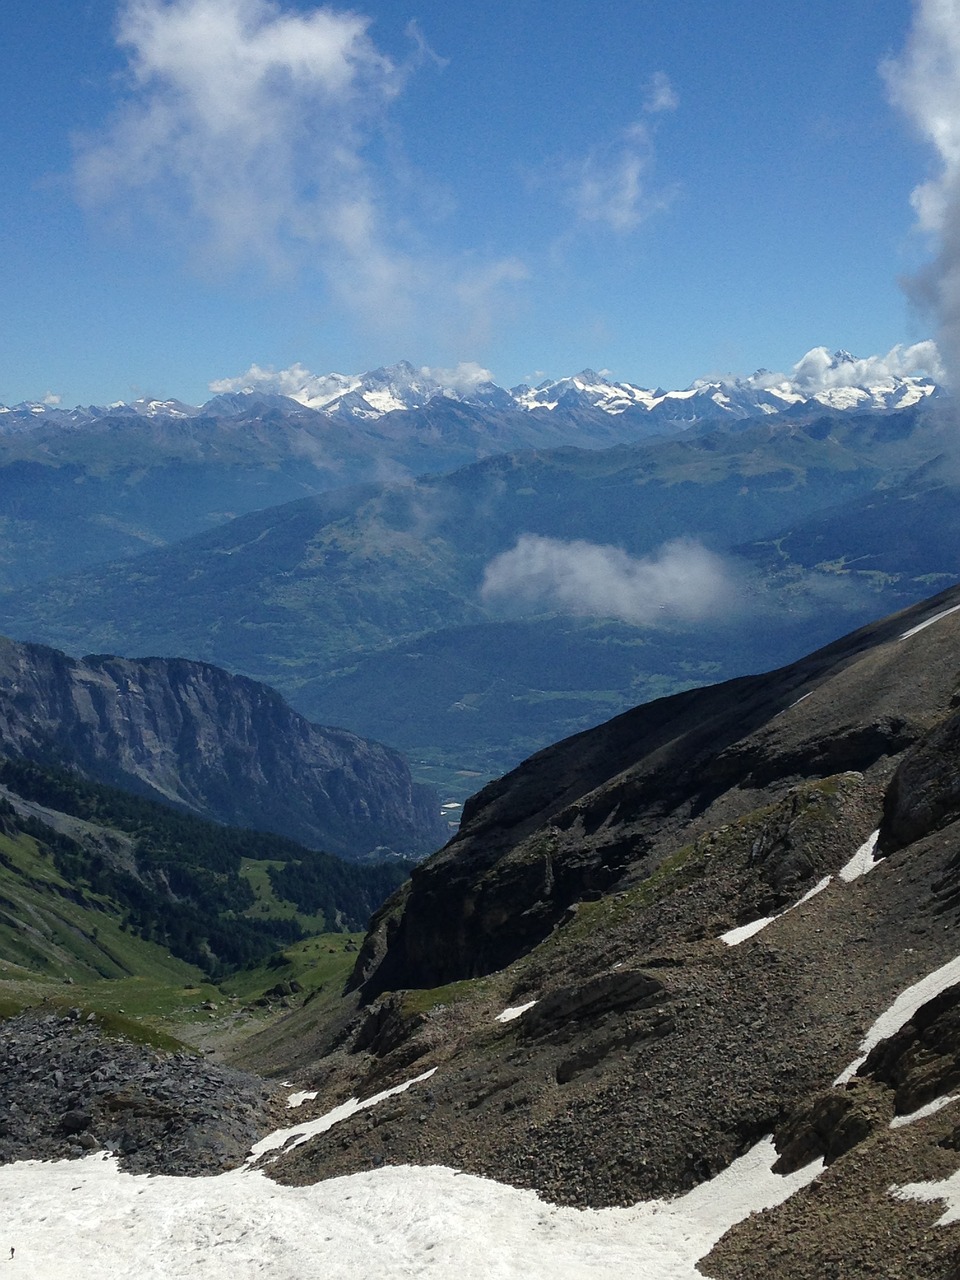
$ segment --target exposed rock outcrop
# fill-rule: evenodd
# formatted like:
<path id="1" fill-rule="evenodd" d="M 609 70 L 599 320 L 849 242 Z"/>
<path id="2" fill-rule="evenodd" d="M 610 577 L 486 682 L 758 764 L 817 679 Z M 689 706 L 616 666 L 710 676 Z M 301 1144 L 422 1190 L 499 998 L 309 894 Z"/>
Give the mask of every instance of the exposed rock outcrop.
<path id="1" fill-rule="evenodd" d="M 58 1159 L 81 1156 L 99 1150 L 114 1152 L 130 1172 L 181 1175 L 214 1174 L 241 1164 L 254 1142 L 276 1127 L 277 1102 L 274 1089 L 255 1076 L 215 1064 L 195 1054 L 160 1050 L 105 1035 L 96 1016 L 75 1009 L 65 1014 L 40 1008 L 0 1022 L 0 1095 L 5 1101 L 0 1123 L 0 1163 L 25 1159 Z"/>
<path id="2" fill-rule="evenodd" d="M 644 880 L 684 840 L 747 814 L 800 781 L 854 770 L 886 779 L 904 752 L 941 722 L 954 693 L 956 668 L 949 641 L 957 621 L 946 617 L 933 636 L 897 642 L 923 609 L 929 615 L 960 598 L 956 588 L 917 608 L 862 629 L 786 668 L 658 700 L 542 751 L 474 797 L 465 808 L 458 836 L 415 871 L 407 890 L 380 910 L 359 958 L 353 984 L 369 997 L 398 986 L 431 986 L 500 969 L 545 938 L 574 903 L 604 894 L 621 881 Z M 944 764 L 937 775 L 938 812 L 948 813 L 950 768 Z M 928 756 L 944 761 L 939 737 L 933 738 Z M 948 725 L 934 732 L 953 740 L 960 732 Z M 942 664 L 927 650 L 945 644 Z"/>

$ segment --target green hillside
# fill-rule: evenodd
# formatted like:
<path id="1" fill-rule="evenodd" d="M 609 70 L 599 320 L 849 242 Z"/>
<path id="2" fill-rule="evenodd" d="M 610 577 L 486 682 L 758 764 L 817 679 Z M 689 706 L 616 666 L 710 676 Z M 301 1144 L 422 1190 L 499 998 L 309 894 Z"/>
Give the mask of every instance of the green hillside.
<path id="1" fill-rule="evenodd" d="M 282 948 L 317 932 L 361 929 L 372 911 L 406 877 L 408 866 L 398 860 L 384 865 L 356 866 L 276 836 L 217 826 L 113 788 L 91 783 L 68 771 L 15 759 L 1 760 L 0 839 L 0 954 L 6 962 L 31 973 L 72 978 L 139 976 L 174 980 L 202 974 L 215 980 L 246 966 L 255 967 Z"/>

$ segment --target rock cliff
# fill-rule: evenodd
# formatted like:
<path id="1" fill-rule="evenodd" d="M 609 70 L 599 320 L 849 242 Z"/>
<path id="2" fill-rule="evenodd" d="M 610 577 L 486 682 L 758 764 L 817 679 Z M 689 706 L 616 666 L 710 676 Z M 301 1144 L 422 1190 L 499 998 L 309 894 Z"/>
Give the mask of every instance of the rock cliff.
<path id="1" fill-rule="evenodd" d="M 224 823 L 280 833 L 309 846 L 355 859 L 378 849 L 419 856 L 438 846 L 445 834 L 435 794 L 412 781 L 407 764 L 397 752 L 343 730 L 318 727 L 299 715 L 271 688 L 204 663 L 154 658 L 139 660 L 94 655 L 78 661 L 44 646 L 0 640 L 0 750 L 68 763 L 100 781 L 116 784 Z"/>

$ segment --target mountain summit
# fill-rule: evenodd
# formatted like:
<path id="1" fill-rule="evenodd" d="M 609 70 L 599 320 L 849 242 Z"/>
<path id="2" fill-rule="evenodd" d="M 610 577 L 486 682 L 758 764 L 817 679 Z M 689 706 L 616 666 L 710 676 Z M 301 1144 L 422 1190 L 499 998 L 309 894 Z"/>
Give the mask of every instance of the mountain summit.
<path id="1" fill-rule="evenodd" d="M 198 409 L 174 400 L 139 399 L 133 403 L 65 410 L 47 401 L 0 408 L 0 431 L 22 428 L 32 420 L 56 421 L 75 426 L 106 415 L 129 414 L 150 417 L 231 416 L 256 411 L 307 408 L 334 419 L 374 421 L 393 413 L 422 410 L 439 399 L 488 410 L 540 413 L 561 410 L 598 410 L 613 417 L 632 410 L 680 426 L 703 420 L 752 417 L 806 406 L 847 410 L 904 408 L 936 393 L 937 382 L 920 364 L 936 372 L 939 367 L 932 344 L 921 344 L 902 355 L 897 347 L 886 357 L 859 358 L 842 349 L 831 355 L 825 347 L 813 348 L 785 375 L 762 370 L 746 378 L 699 378 L 686 388 L 666 391 L 610 380 L 606 373 L 587 368 L 572 376 L 504 389 L 478 364 L 461 364 L 451 371 L 417 367 L 405 360 L 358 375 L 315 375 L 299 364 L 277 373 L 254 365 L 244 375 L 211 383 L 216 396 Z"/>

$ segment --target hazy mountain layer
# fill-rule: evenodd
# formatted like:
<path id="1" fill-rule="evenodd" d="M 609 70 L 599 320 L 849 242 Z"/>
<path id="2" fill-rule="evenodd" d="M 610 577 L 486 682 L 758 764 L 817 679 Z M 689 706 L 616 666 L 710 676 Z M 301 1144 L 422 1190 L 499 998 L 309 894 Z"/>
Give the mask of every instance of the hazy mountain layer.
<path id="1" fill-rule="evenodd" d="M 785 661 L 878 612 L 909 602 L 947 581 L 956 553 L 948 506 L 915 501 L 917 478 L 903 492 L 903 513 L 930 512 L 915 558 L 905 561 L 892 533 L 868 567 L 847 549 L 865 530 L 855 504 L 887 500 L 902 477 L 941 452 L 948 435 L 935 416 L 909 411 L 891 415 L 831 416 L 803 425 L 779 420 L 597 452 L 574 450 L 500 456 L 442 477 L 341 491 L 250 514 L 215 530 L 131 561 L 53 581 L 8 596 L 0 611 L 7 632 L 71 649 L 172 654 L 213 661 L 275 684 L 307 715 L 403 746 L 425 772 L 437 765 L 448 787 L 455 769 L 492 776 L 559 735 L 587 726 L 643 698 Z M 790 561 L 792 530 L 809 526 L 812 554 L 801 564 Z M 826 541 L 814 523 L 828 512 Z"/>

